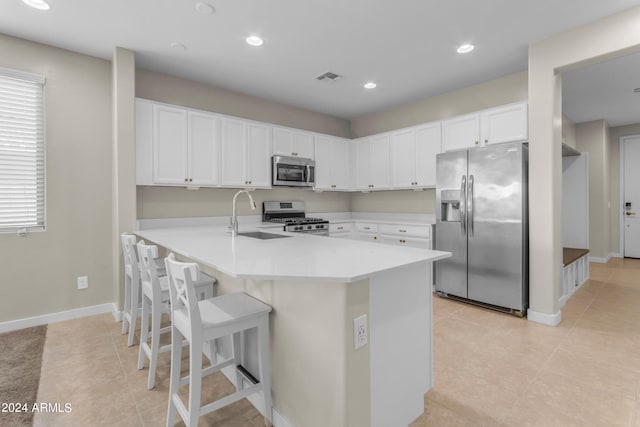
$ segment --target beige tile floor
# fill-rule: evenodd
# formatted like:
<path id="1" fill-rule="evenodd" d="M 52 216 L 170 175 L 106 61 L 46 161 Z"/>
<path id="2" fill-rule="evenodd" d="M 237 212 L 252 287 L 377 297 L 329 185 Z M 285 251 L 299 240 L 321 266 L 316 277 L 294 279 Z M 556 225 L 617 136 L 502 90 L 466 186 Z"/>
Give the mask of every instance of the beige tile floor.
<path id="1" fill-rule="evenodd" d="M 557 328 L 551 328 L 506 315 L 434 297 L 434 387 L 425 397 L 425 412 L 411 427 L 482 426 L 535 426 L 554 427 L 623 426 L 640 427 L 640 260 L 615 259 L 606 264 L 591 264 L 591 278 L 570 300 L 562 311 L 563 321 Z M 43 357 L 42 375 L 38 397 L 39 402 L 71 403 L 73 410 L 68 414 L 36 414 L 34 426 L 164 426 L 167 405 L 169 356 L 166 352 L 160 356 L 156 388 L 150 392 L 146 388 L 147 369 L 136 370 L 138 346 L 126 347 L 126 337 L 120 334 L 120 323 L 115 323 L 111 315 L 101 315 L 49 325 Z M 245 399 L 200 419 L 201 426 L 250 427 L 263 426 L 263 418 Z M 219 374 L 203 381 L 204 399 L 212 400 L 231 391 L 231 384 Z"/>

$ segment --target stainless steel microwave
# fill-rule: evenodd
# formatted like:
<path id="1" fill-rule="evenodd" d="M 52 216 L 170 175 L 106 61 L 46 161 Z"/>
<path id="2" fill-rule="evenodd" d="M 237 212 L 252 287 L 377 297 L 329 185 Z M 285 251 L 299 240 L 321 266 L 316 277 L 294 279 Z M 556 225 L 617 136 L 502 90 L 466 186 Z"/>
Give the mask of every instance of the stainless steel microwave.
<path id="1" fill-rule="evenodd" d="M 315 161 L 311 159 L 295 157 L 281 156 L 273 156 L 272 161 L 272 186 L 302 187 L 312 187 L 315 182 Z"/>

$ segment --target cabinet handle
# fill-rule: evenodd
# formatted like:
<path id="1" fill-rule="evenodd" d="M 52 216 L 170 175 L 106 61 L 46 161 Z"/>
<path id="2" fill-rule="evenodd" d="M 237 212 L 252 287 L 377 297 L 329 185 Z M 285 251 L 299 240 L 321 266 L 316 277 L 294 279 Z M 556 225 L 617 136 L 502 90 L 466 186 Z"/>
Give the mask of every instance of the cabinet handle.
<path id="1" fill-rule="evenodd" d="M 362 227 L 366 230 L 370 230 L 370 227 Z"/>
<path id="2" fill-rule="evenodd" d="M 404 233 L 408 232 L 406 231 L 408 230 L 400 229 L 397 231 Z"/>
<path id="3" fill-rule="evenodd" d="M 186 182 L 188 182 L 188 179 L 186 178 L 183 180 Z"/>
<path id="4" fill-rule="evenodd" d="M 478 145 L 479 143 L 479 141 L 475 141 L 475 144 Z"/>
<path id="5" fill-rule="evenodd" d="M 376 240 L 377 240 L 377 236 L 374 236 L 373 239 Z"/>
<path id="6" fill-rule="evenodd" d="M 343 230 L 343 227 L 341 226 L 336 228 L 339 230 Z"/>
<path id="7" fill-rule="evenodd" d="M 488 139 L 485 139 L 484 142 L 487 143 L 488 143 Z"/>

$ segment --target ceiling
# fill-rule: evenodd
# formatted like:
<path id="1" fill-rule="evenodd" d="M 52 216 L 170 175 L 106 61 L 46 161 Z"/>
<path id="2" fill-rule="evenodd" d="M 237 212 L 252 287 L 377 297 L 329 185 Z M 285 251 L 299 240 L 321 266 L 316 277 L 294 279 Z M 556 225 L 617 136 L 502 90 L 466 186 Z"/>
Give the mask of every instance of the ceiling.
<path id="1" fill-rule="evenodd" d="M 346 119 L 350 119 L 527 69 L 527 46 L 533 42 L 639 4 L 640 0 L 454 0 L 450 1 L 408 0 L 325 0 L 321 2 L 294 0 L 204 0 L 216 9 L 212 15 L 196 11 L 196 0 L 48 0 L 52 9 L 45 12 L 30 8 L 19 0 L 1 0 L 0 5 L 0 33 L 48 44 L 111 60 L 113 46 L 135 50 L 137 66 L 201 82 Z M 334 82 L 318 82 L 314 78 L 328 70 L 344 77 Z M 256 34 L 264 39 L 264 45 L 258 48 L 247 45 L 244 38 Z M 454 51 L 461 43 L 472 43 L 477 47 L 473 52 L 462 55 Z M 379 85 L 367 91 L 362 85 L 371 79 Z M 182 43 L 186 50 L 172 48 L 170 43 Z"/>
<path id="2" fill-rule="evenodd" d="M 634 54 L 587 66 L 563 73 L 562 77 L 563 97 L 563 111 L 575 124 L 594 120 L 605 119 L 610 126 L 621 126 L 640 122 L 640 54 Z M 639 93 L 634 92 L 634 88 L 639 88 Z"/>

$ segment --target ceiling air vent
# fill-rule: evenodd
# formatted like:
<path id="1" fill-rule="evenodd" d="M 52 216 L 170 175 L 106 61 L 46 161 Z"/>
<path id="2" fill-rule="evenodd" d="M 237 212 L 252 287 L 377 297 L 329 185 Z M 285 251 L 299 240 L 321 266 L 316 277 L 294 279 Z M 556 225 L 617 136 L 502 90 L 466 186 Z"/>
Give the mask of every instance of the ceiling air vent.
<path id="1" fill-rule="evenodd" d="M 328 81 L 326 82 L 336 81 L 342 78 L 342 76 L 332 72 L 326 72 L 316 77 L 315 79 L 319 81 Z"/>

